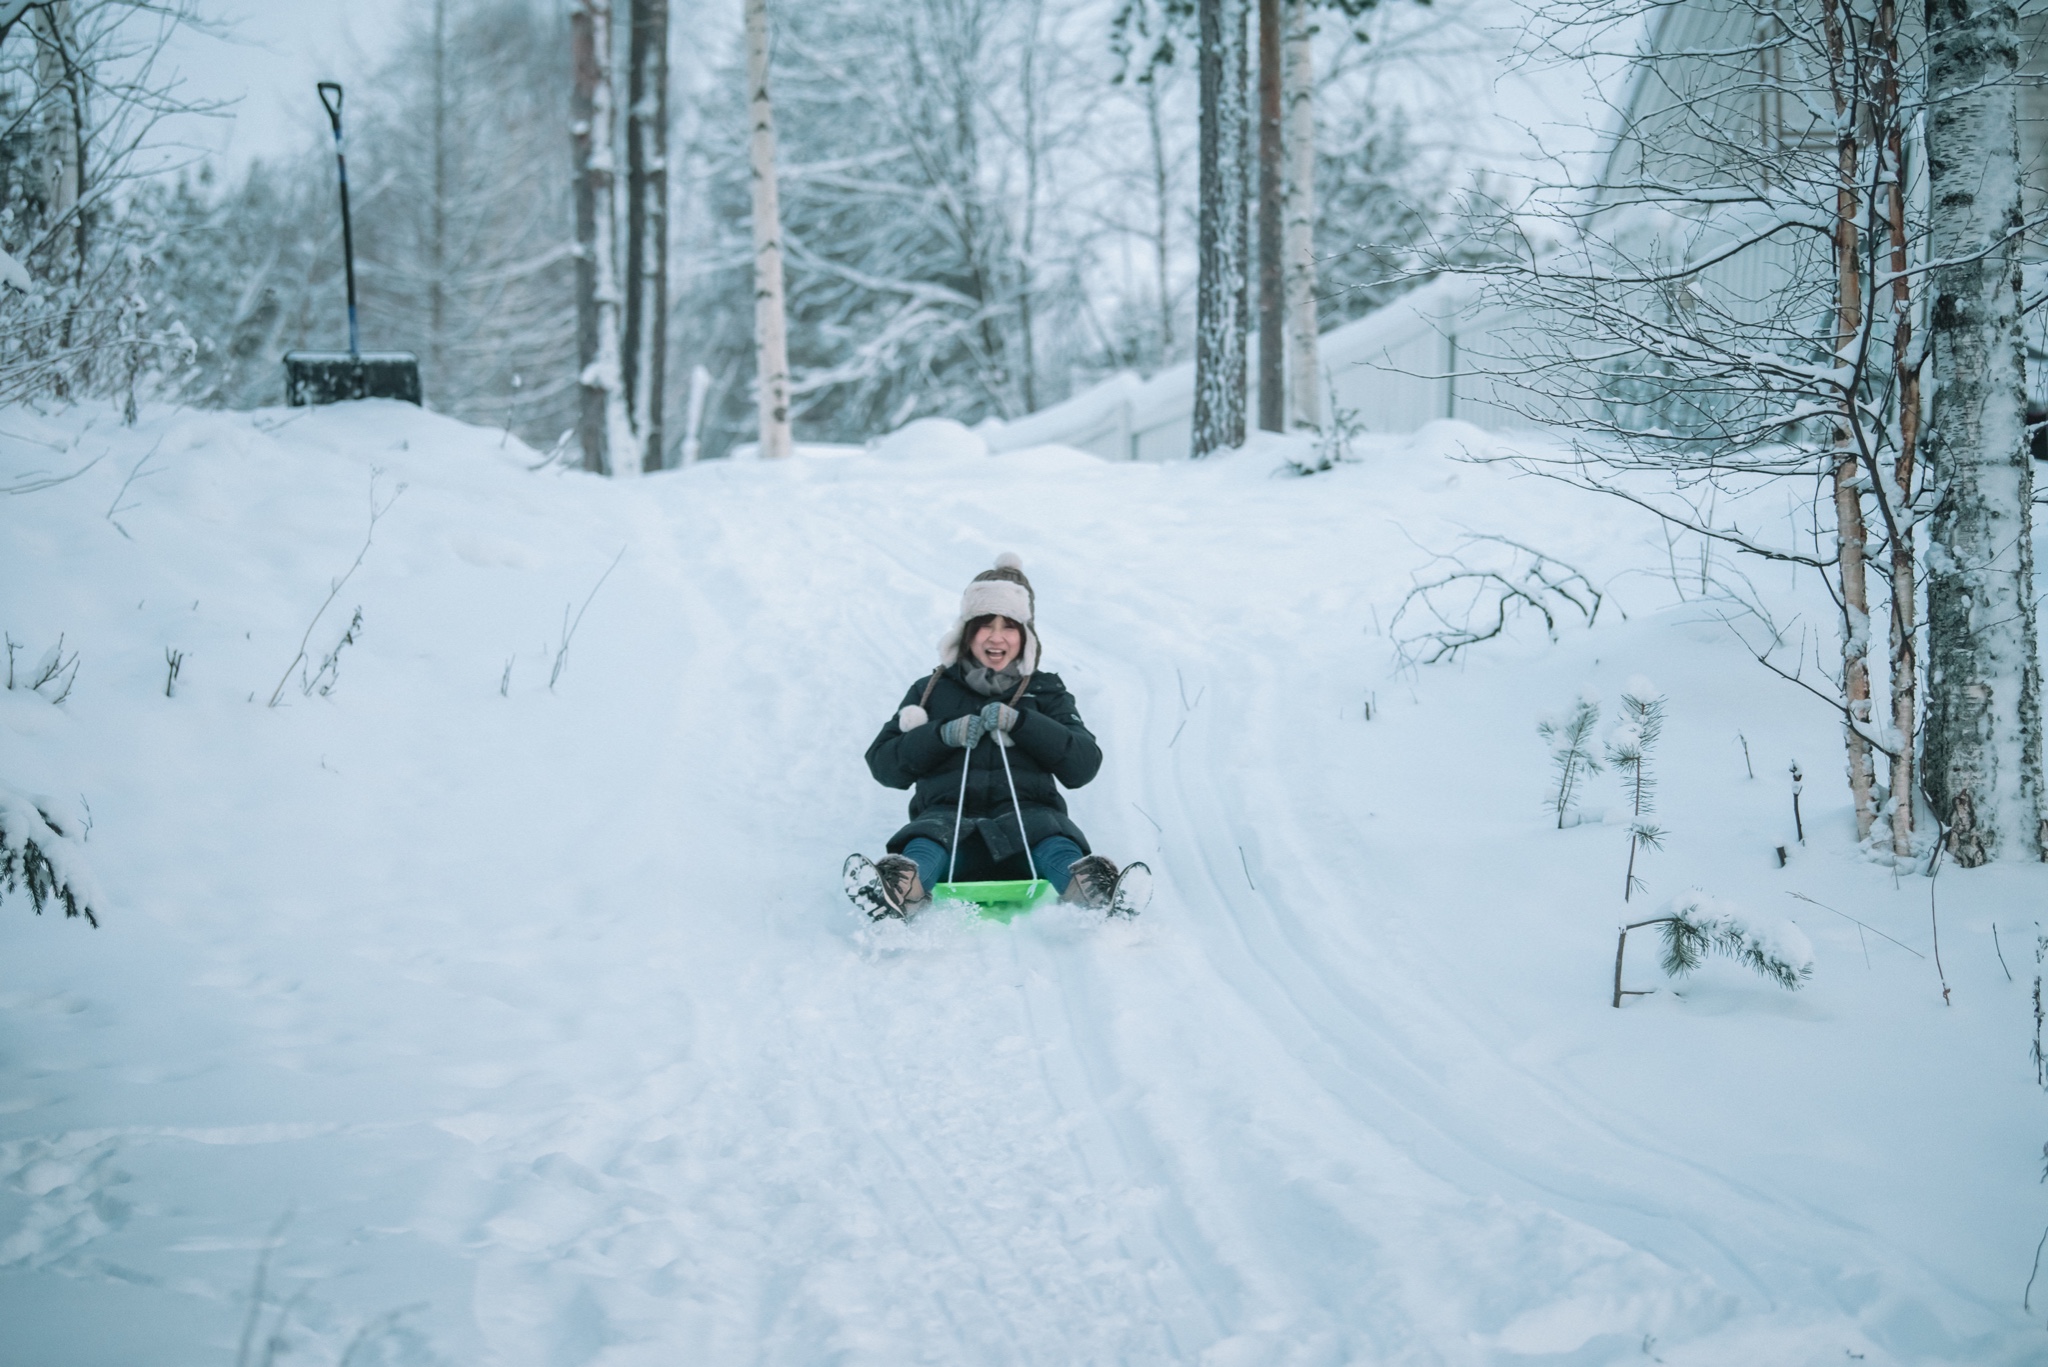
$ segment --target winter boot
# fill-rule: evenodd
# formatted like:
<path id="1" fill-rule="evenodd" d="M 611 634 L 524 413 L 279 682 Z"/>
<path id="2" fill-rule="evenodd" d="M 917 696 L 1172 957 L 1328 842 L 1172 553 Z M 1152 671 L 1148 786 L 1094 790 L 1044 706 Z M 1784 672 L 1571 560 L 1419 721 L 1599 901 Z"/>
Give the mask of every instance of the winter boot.
<path id="1" fill-rule="evenodd" d="M 899 854 L 891 854 L 875 862 L 875 869 L 880 877 L 885 895 L 899 910 L 897 914 L 906 917 L 920 909 L 929 899 L 929 893 L 922 885 L 919 869 L 914 860 Z"/>
<path id="2" fill-rule="evenodd" d="M 1070 867 L 1070 880 L 1061 900 L 1093 910 L 1109 910 L 1118 880 L 1117 866 L 1105 856 L 1092 853 L 1075 861 Z"/>
<path id="3" fill-rule="evenodd" d="M 1148 865 L 1135 861 L 1125 867 L 1118 877 L 1106 914 L 1111 917 L 1134 918 L 1149 904 L 1152 893 L 1152 875 Z"/>
<path id="4" fill-rule="evenodd" d="M 849 900 L 872 920 L 905 919 L 929 900 L 922 886 L 915 863 L 904 856 L 890 854 L 877 863 L 859 854 L 849 855 L 843 868 L 843 888 Z"/>

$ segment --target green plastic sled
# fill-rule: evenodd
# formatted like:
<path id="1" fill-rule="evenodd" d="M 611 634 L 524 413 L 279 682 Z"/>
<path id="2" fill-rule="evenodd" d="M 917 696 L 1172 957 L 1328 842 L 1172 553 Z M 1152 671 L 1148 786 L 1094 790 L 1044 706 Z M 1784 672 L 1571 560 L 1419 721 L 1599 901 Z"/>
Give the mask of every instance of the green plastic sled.
<path id="1" fill-rule="evenodd" d="M 1057 895 L 1048 880 L 1026 880 L 940 883 L 932 891 L 933 900 L 963 902 L 975 905 L 981 918 L 1007 922 L 1055 899 Z"/>

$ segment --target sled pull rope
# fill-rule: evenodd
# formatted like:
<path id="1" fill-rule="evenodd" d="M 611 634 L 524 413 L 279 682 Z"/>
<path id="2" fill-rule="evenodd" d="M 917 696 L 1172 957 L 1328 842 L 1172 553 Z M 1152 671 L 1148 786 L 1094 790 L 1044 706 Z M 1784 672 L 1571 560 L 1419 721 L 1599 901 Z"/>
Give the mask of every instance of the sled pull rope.
<path id="1" fill-rule="evenodd" d="M 949 852 L 948 883 L 953 882 L 957 867 L 957 852 L 964 809 L 964 799 L 972 753 L 972 746 L 964 750 L 962 774 L 959 794 L 956 800 L 956 817 L 951 845 Z"/>
<path id="2" fill-rule="evenodd" d="M 1032 880 L 1037 881 L 1038 877 L 1021 808 L 1007 756 L 1007 746 L 1002 742 L 1001 733 L 997 733 L 995 743 L 1005 774 L 1017 819 Z"/>

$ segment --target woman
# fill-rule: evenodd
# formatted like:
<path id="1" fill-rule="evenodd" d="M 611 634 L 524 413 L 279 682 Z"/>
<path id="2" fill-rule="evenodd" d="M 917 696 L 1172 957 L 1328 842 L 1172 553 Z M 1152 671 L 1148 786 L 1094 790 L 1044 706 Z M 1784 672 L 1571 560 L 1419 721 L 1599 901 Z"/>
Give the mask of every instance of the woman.
<path id="1" fill-rule="evenodd" d="M 1005 554 L 966 587 L 959 616 L 940 644 L 940 666 L 908 689 L 898 714 L 886 723 L 866 753 L 870 772 L 885 786 L 913 790 L 909 823 L 891 838 L 884 859 L 850 856 L 844 872 L 847 894 L 873 919 L 909 917 L 928 903 L 931 890 L 941 882 L 1028 879 L 1033 868 L 1070 902 L 1123 915 L 1136 914 L 1149 886 L 1149 871 L 1135 863 L 1121 875 L 1110 859 L 1090 852 L 1087 838 L 1069 816 L 1059 786 L 1078 788 L 1096 777 L 1103 755 L 1058 676 L 1040 671 L 1034 594 L 1016 556 Z"/>

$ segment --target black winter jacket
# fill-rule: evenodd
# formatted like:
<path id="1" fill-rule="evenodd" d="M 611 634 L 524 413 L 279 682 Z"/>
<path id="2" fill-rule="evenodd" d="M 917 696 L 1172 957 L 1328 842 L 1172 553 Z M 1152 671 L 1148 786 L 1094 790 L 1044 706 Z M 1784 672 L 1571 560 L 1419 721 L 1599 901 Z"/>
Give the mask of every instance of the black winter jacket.
<path id="1" fill-rule="evenodd" d="M 1075 701 L 1055 673 L 1034 673 L 1022 698 L 1013 704 L 1020 713 L 1007 754 L 1031 845 L 1064 833 L 1088 853 L 1091 846 L 1070 817 L 1057 785 L 1075 789 L 1095 778 L 1102 761 L 1100 746 L 1081 720 Z M 929 720 L 905 733 L 892 716 L 866 752 L 872 776 L 887 787 L 915 789 L 908 808 L 911 822 L 891 837 L 886 848 L 899 853 L 914 837 L 927 837 L 950 849 L 964 755 L 938 735 L 943 723 L 983 709 L 990 700 L 965 685 L 961 663 L 943 669 L 924 704 Z M 973 749 L 968 767 L 961 837 L 964 847 L 978 836 L 993 860 L 1020 856 L 1023 845 L 996 743 L 986 739 Z M 929 679 L 920 679 L 907 690 L 901 706 L 919 703 Z"/>

